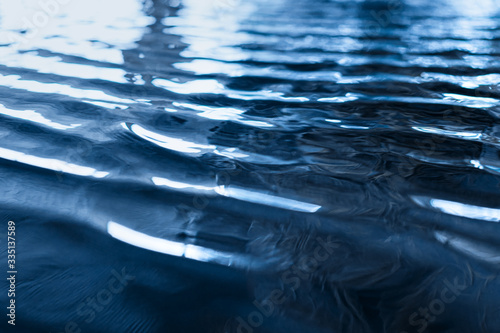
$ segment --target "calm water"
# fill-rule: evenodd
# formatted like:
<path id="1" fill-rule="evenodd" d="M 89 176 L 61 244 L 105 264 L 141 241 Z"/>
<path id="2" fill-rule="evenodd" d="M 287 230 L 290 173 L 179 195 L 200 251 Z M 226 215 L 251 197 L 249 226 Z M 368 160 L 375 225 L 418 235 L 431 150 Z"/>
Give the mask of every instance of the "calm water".
<path id="1" fill-rule="evenodd" d="M 83 0 L 0 2 L 0 198 L 2 270 L 7 272 L 7 220 L 16 222 L 17 259 L 16 326 L 11 326 L 2 312 L 2 332 L 185 332 L 321 332 L 408 332 L 500 332 L 500 87 L 500 3 L 494 0 L 311 1 L 165 0 Z M 0 279 L 1 308 L 8 305 L 6 280 Z"/>

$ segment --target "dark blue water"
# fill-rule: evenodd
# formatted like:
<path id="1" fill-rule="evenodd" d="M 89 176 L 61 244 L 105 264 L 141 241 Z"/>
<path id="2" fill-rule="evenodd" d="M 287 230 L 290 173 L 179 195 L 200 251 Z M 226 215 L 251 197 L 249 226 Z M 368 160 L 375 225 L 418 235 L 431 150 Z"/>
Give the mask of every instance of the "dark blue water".
<path id="1" fill-rule="evenodd" d="M 494 0 L 308 1 L 168 0 L 79 1 L 0 1 L 0 167 L 1 271 L 0 286 L 1 332 L 130 333 L 137 332 L 344 333 L 500 332 L 500 43 L 500 3 Z M 7 324 L 7 227 L 8 220 L 16 223 L 16 326 Z"/>

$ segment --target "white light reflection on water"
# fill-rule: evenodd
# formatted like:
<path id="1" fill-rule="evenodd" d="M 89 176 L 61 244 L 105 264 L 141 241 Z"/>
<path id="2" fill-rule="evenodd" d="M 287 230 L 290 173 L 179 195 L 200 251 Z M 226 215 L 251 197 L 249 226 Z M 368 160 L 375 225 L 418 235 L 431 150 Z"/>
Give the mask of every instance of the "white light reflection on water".
<path id="1" fill-rule="evenodd" d="M 16 89 L 20 89 L 38 93 L 57 94 L 73 97 L 79 99 L 88 99 L 100 101 L 113 102 L 128 104 L 137 103 L 132 100 L 115 97 L 107 94 L 99 90 L 93 89 L 80 89 L 72 87 L 68 85 L 56 83 L 46 83 L 30 80 L 21 79 L 21 76 L 17 75 L 0 75 L 0 85 Z"/>
<path id="2" fill-rule="evenodd" d="M 495 16 L 500 10 L 500 3 L 496 0 L 447 0 L 448 8 L 456 13 L 460 14 L 466 17 L 488 17 Z M 458 29 L 463 29 L 463 27 L 455 27 Z"/>
<path id="3" fill-rule="evenodd" d="M 139 40 L 143 35 L 147 25 L 153 22 L 153 18 L 145 16 L 140 2 L 133 0 L 121 0 L 118 7 L 115 2 L 94 0 L 80 1 L 53 1 L 50 6 L 45 1 L 31 0 L 22 1 L 0 1 L 0 28 L 4 33 L 0 34 L 0 44 L 11 44 L 10 50 L 49 50 L 53 52 L 78 56 L 98 61 L 122 64 L 123 60 L 121 49 L 133 47 L 135 41 Z"/>
<path id="4" fill-rule="evenodd" d="M 18 151 L 4 148 L 0 148 L 0 158 L 29 165 L 59 172 L 72 174 L 80 176 L 90 176 L 96 178 L 104 178 L 109 174 L 108 172 L 100 171 L 90 167 L 81 166 L 56 159 L 40 157 L 23 153 Z"/>
<path id="5" fill-rule="evenodd" d="M 131 131 L 140 137 L 161 147 L 171 150 L 183 153 L 190 154 L 199 154 L 203 152 L 212 151 L 217 148 L 216 146 L 210 145 L 205 145 L 192 142 L 184 140 L 179 138 L 175 138 L 153 132 L 146 129 L 136 124 L 129 124 L 122 123 L 122 127 L 126 129 Z"/>
<path id="6" fill-rule="evenodd" d="M 421 132 L 441 135 L 449 137 L 457 137 L 468 140 L 477 140 L 481 139 L 483 133 L 479 132 L 470 132 L 455 130 L 448 130 L 437 128 L 422 126 L 413 126 L 412 129 Z"/>
<path id="7" fill-rule="evenodd" d="M 240 109 L 228 107 L 213 107 L 195 104 L 187 103 L 182 103 L 174 102 L 173 105 L 177 107 L 181 107 L 194 110 L 199 111 L 198 116 L 205 118 L 216 120 L 232 120 L 244 124 L 251 126 L 262 127 L 273 127 L 275 126 L 267 122 L 252 120 L 245 119 L 243 115 L 245 111 Z"/>
<path id="8" fill-rule="evenodd" d="M 462 203 L 448 200 L 427 198 L 418 196 L 412 196 L 411 199 L 420 206 L 425 207 L 429 207 L 451 215 L 473 219 L 482 220 L 490 222 L 500 222 L 500 208 L 491 208 Z"/>
<path id="9" fill-rule="evenodd" d="M 1 64 L 6 66 L 23 68 L 35 70 L 36 72 L 46 74 L 52 74 L 81 79 L 96 79 L 115 82 L 118 83 L 127 83 L 125 76 L 127 72 L 118 68 L 110 68 L 63 62 L 60 56 L 50 57 L 39 57 L 34 51 L 20 54 L 10 54 L 6 51 L 10 49 L 0 49 Z"/>
<path id="10" fill-rule="evenodd" d="M 52 120 L 46 118 L 40 113 L 33 110 L 15 110 L 7 108 L 4 105 L 0 104 L 0 114 L 6 115 L 15 118 L 27 120 L 33 122 L 42 124 L 50 127 L 56 129 L 64 130 L 74 128 L 82 125 L 80 124 L 76 124 L 64 125 L 56 122 L 50 121 Z"/>
<path id="11" fill-rule="evenodd" d="M 236 254 L 218 251 L 201 246 L 172 241 L 161 238 L 151 236 L 134 230 L 113 221 L 109 221 L 107 225 L 107 232 L 113 237 L 121 241 L 137 247 L 160 253 L 178 257 L 182 257 L 198 261 L 219 263 L 228 266 L 238 266 L 238 262 L 235 258 Z"/>
<path id="12" fill-rule="evenodd" d="M 157 78 L 152 81 L 153 86 L 165 89 L 172 92 L 180 94 L 219 94 L 224 95 L 230 98 L 245 100 L 274 100 L 279 101 L 302 102 L 308 101 L 309 99 L 305 97 L 284 96 L 284 93 L 280 92 L 275 92 L 270 90 L 250 91 L 239 91 L 225 88 L 221 83 L 216 80 L 210 79 L 187 81 L 189 82 L 180 83 L 169 80 Z"/>
<path id="13" fill-rule="evenodd" d="M 139 137 L 160 147 L 173 151 L 193 156 L 199 156 L 208 153 L 212 153 L 233 159 L 244 160 L 250 160 L 255 163 L 266 164 L 281 164 L 279 165 L 295 163 L 294 160 L 285 160 L 273 157 L 246 151 L 233 147 L 225 147 L 198 143 L 157 133 L 146 129 L 136 124 L 121 123 L 121 126 L 125 129 L 133 133 Z"/>
<path id="14" fill-rule="evenodd" d="M 188 58 L 202 55 L 214 51 L 223 57 L 237 60 L 248 57 L 245 52 L 238 48 L 233 46 L 244 42 L 249 39 L 246 34 L 240 32 L 241 21 L 249 17 L 255 10 L 255 6 L 250 2 L 239 2 L 236 7 L 232 8 L 229 6 L 228 10 L 221 10 L 221 0 L 185 0 L 181 9 L 178 17 L 166 17 L 162 22 L 167 26 L 171 26 L 165 32 L 183 36 L 183 42 L 189 45 L 187 49 L 182 52 L 181 55 Z M 224 12 L 228 14 L 221 17 Z M 207 31 L 209 35 L 204 37 Z"/>
<path id="15" fill-rule="evenodd" d="M 152 180 L 155 185 L 168 187 L 177 190 L 182 190 L 189 193 L 202 193 L 206 195 L 213 195 L 218 194 L 222 196 L 257 204 L 258 204 L 296 211 L 309 213 L 313 213 L 319 210 L 321 206 L 300 201 L 295 200 L 272 195 L 257 191 L 249 190 L 233 186 L 210 186 L 190 184 L 159 177 L 153 177 Z"/>
<path id="16" fill-rule="evenodd" d="M 437 199 L 431 199 L 430 203 L 432 207 L 436 208 L 445 213 L 457 216 L 461 216 L 473 219 L 479 219 L 492 222 L 500 222 L 500 209 L 484 207 L 466 204 L 461 203 L 452 201 Z"/>
<path id="17" fill-rule="evenodd" d="M 332 103 L 343 103 L 358 100 L 361 95 L 357 94 L 348 93 L 344 96 L 340 96 L 324 98 L 320 98 L 319 97 L 318 102 Z"/>
<path id="18" fill-rule="evenodd" d="M 490 246 L 486 244 L 482 244 L 477 242 L 477 240 L 469 239 L 451 233 L 440 231 L 434 232 L 434 236 L 440 243 L 446 244 L 450 246 L 456 250 L 480 260 L 495 264 L 500 264 L 500 254 L 498 248 Z"/>

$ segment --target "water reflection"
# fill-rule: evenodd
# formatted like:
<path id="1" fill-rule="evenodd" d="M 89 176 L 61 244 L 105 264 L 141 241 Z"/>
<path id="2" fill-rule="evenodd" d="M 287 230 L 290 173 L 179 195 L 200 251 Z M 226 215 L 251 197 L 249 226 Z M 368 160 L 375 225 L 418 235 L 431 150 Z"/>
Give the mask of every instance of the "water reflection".
<path id="1" fill-rule="evenodd" d="M 27 211 L 46 223 L 26 219 L 26 260 L 36 258 L 24 266 L 28 282 L 22 303 L 30 306 L 23 318 L 46 331 L 61 331 L 79 306 L 79 295 L 97 295 L 103 267 L 116 263 L 134 266 L 139 280 L 83 330 L 91 332 L 165 331 L 192 332 L 220 331 L 235 332 L 256 308 L 255 300 L 267 305 L 269 290 L 290 290 L 290 279 L 301 282 L 260 326 L 251 328 L 256 332 L 408 332 L 418 329 L 407 320 L 441 288 L 443 280 L 453 281 L 452 268 L 471 275 L 469 290 L 426 327 L 429 332 L 478 331 L 478 327 L 497 328 L 494 313 L 500 287 L 493 265 L 498 265 L 498 225 L 499 219 L 500 149 L 498 73 L 500 48 L 499 9 L 495 1 L 408 0 L 400 1 L 280 1 L 125 0 L 118 3 L 90 1 L 61 3 L 50 15 L 35 1 L 0 5 L 0 65 L 0 207 L 22 221 Z M 63 296 L 58 287 L 73 281 L 89 289 L 75 288 Z M 320 263 L 316 257 L 318 243 L 330 256 Z M 70 274 L 78 263 L 86 274 Z M 32 19 L 50 17 L 46 24 Z"/>
<path id="2" fill-rule="evenodd" d="M 132 245 L 149 250 L 173 256 L 182 257 L 198 261 L 207 262 L 213 262 L 224 265 L 231 266 L 235 265 L 240 266 L 244 266 L 243 264 L 234 262 L 234 256 L 230 253 L 225 253 L 216 251 L 199 246 L 177 242 L 170 241 L 163 239 L 154 237 L 138 232 L 112 221 L 109 221 L 107 229 L 108 233 L 113 237 L 119 240 Z"/>

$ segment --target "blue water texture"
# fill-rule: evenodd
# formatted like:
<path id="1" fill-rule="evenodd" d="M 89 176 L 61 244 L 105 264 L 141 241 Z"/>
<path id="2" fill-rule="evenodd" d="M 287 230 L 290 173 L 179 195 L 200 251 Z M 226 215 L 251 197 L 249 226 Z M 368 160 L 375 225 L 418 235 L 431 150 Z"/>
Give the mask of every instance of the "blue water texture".
<path id="1" fill-rule="evenodd" d="M 0 332 L 103 333 L 459 333 L 500 332 L 500 2 L 494 0 L 273 0 L 27 0 L 0 2 L 0 309 Z M 16 326 L 7 323 L 7 247 L 7 221 L 16 222 Z"/>

